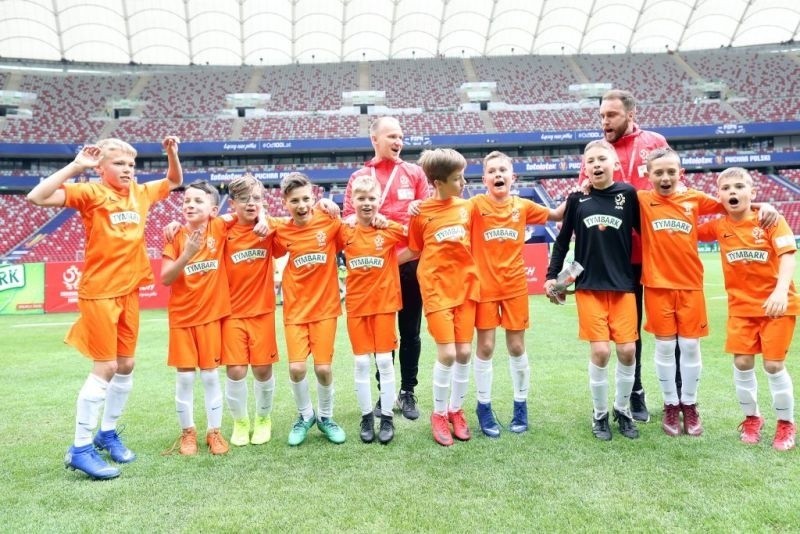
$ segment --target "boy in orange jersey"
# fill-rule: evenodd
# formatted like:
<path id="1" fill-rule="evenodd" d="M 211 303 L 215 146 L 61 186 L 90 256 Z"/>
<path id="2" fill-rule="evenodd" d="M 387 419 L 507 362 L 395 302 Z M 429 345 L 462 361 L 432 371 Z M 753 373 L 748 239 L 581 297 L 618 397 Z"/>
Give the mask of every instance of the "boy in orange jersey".
<path id="1" fill-rule="evenodd" d="M 717 199 L 697 190 L 678 190 L 684 174 L 678 154 L 668 147 L 651 151 L 646 159 L 647 175 L 653 190 L 638 191 L 640 209 L 642 244 L 642 284 L 644 288 L 644 304 L 647 318 L 645 329 L 655 336 L 655 368 L 664 399 L 663 431 L 670 436 L 681 435 L 680 415 L 683 414 L 683 431 L 690 436 L 700 436 L 703 430 L 697 406 L 697 393 L 702 367 L 699 338 L 708 335 L 708 325 L 703 288 L 703 267 L 697 251 L 697 227 L 699 215 L 721 213 L 726 210 Z M 675 381 L 676 372 L 675 349 L 676 343 L 680 350 L 680 372 L 682 387 L 679 394 Z M 775 212 L 770 206 L 766 210 Z"/>
<path id="2" fill-rule="evenodd" d="M 230 293 L 231 315 L 222 320 L 222 364 L 227 366 L 226 399 L 234 420 L 230 443 L 237 446 L 266 443 L 271 437 L 271 414 L 275 382 L 271 366 L 279 360 L 275 332 L 275 294 L 273 287 L 272 236 L 262 237 L 253 232 L 264 202 L 264 186 L 250 174 L 232 181 L 228 186 L 232 207 L 238 219 L 237 224 L 230 228 L 224 246 L 225 266 Z M 252 437 L 250 435 L 250 421 L 248 413 L 248 388 L 246 379 L 249 364 L 254 376 L 255 414 Z"/>
<path id="3" fill-rule="evenodd" d="M 167 197 L 170 191 L 182 184 L 182 171 L 178 155 L 178 137 L 167 136 L 162 143 L 169 159 L 166 179 L 137 185 L 134 175 L 136 150 L 127 143 L 118 139 L 103 139 L 96 144 L 83 147 L 72 162 L 36 185 L 26 198 L 37 206 L 63 206 L 78 209 L 86 229 L 85 264 L 79 287 L 79 317 L 64 340 L 93 361 L 93 368 L 77 396 L 75 440 L 65 456 L 65 466 L 84 472 L 95 480 L 119 477 L 120 471 L 103 460 L 94 448 L 106 449 L 116 463 L 126 463 L 135 460 L 135 454 L 122 443 L 116 431 L 117 420 L 121 416 L 132 387 L 132 375 L 139 323 L 139 287 L 153 283 L 153 277 L 145 247 L 144 231 L 147 214 L 152 204 Z M 94 168 L 100 177 L 100 183 L 64 183 L 80 174 Z M 93 440 L 92 434 L 98 423 L 102 406 L 104 410 L 100 428 Z"/>
<path id="4" fill-rule="evenodd" d="M 406 227 L 389 220 L 386 229 L 378 229 L 372 226 L 373 219 L 378 212 L 382 190 L 377 179 L 369 174 L 354 177 L 350 183 L 351 202 L 358 222 L 354 227 L 342 225 L 339 235 L 339 246 L 346 256 L 347 278 L 346 304 L 348 333 L 355 357 L 354 374 L 357 400 L 362 414 L 360 437 L 365 444 L 374 441 L 375 434 L 370 382 L 370 355 L 374 353 L 380 380 L 380 397 L 381 415 L 378 442 L 388 444 L 394 437 L 392 409 L 394 401 L 395 376 L 391 353 L 398 345 L 395 315 L 402 306 L 398 262 L 411 257 L 406 248 L 398 255 L 394 245 L 406 242 Z"/>
<path id="5" fill-rule="evenodd" d="M 639 208 L 635 189 L 629 184 L 614 181 L 614 173 L 619 164 L 614 147 L 604 139 L 587 143 L 583 156 L 591 187 L 588 194 L 574 193 L 568 196 L 563 224 L 553 247 L 544 288 L 551 301 L 559 304 L 556 282 L 574 233 L 575 237 L 575 258 L 586 270 L 577 278 L 575 295 L 579 324 L 579 338 L 590 342 L 589 383 L 593 406 L 592 432 L 597 439 L 607 441 L 612 439 L 609 421 L 608 390 L 608 367 L 612 340 L 616 346 L 617 359 L 613 413 L 621 434 L 630 439 L 636 439 L 639 435 L 630 410 L 630 396 L 633 388 L 635 372 L 635 342 L 637 338 L 637 312 L 634 291 L 635 281 L 630 257 L 633 245 L 633 230 L 639 228 Z"/>
<path id="6" fill-rule="evenodd" d="M 477 402 L 477 417 L 482 432 L 489 437 L 500 437 L 500 426 L 495 419 L 491 405 L 492 381 L 492 358 L 495 346 L 495 329 L 501 325 L 505 330 L 513 388 L 513 416 L 508 429 L 519 434 L 528 428 L 527 405 L 530 371 L 524 338 L 525 331 L 529 325 L 528 294 L 522 253 L 525 239 L 525 227 L 529 224 L 542 224 L 555 218 L 554 211 L 528 200 L 511 195 L 511 187 L 516 179 L 511 159 L 502 152 L 492 151 L 483 160 L 483 181 L 488 193 L 471 197 L 472 211 L 471 244 L 480 282 L 480 299 L 476 312 L 477 344 L 474 362 Z"/>
<path id="7" fill-rule="evenodd" d="M 333 419 L 333 400 L 334 396 L 332 366 L 337 319 L 341 314 L 338 280 L 337 252 L 337 237 L 341 224 L 340 219 L 330 217 L 321 210 L 313 209 L 314 197 L 311 183 L 304 174 L 294 172 L 284 177 L 280 183 L 284 205 L 291 216 L 289 220 L 269 218 L 269 227 L 274 230 L 273 256 L 279 257 L 288 252 L 289 256 L 282 280 L 284 322 L 291 387 L 299 414 L 289 434 L 288 441 L 289 446 L 297 446 L 304 442 L 310 429 L 315 423 L 329 441 L 339 444 L 346 440 L 345 432 Z M 311 401 L 306 376 L 306 360 L 310 353 L 313 357 L 315 374 L 317 378 L 318 410 L 315 415 Z"/>
<path id="8" fill-rule="evenodd" d="M 757 216 L 750 209 L 755 194 L 752 178 L 744 168 L 730 168 L 720 173 L 717 181 L 719 198 L 727 212 L 727 216 L 703 224 L 698 228 L 699 239 L 705 241 L 718 240 L 728 300 L 727 338 L 725 350 L 734 355 L 734 379 L 736 394 L 746 419 L 740 424 L 741 440 L 748 444 L 759 443 L 764 422 L 757 405 L 757 383 L 754 370 L 755 354 L 761 353 L 777 420 L 773 446 L 776 450 L 785 451 L 795 447 L 794 398 L 792 381 L 784 365 L 800 309 L 800 297 L 792 281 L 797 247 L 793 233 L 783 217 L 779 217 L 776 225 L 765 228 L 759 225 Z"/>
<path id="9" fill-rule="evenodd" d="M 453 445 L 453 436 L 462 441 L 470 440 L 470 433 L 462 408 L 467 389 L 474 331 L 476 306 L 480 295 L 477 269 L 470 250 L 470 204 L 460 198 L 465 182 L 463 173 L 467 163 L 461 154 L 451 149 L 425 150 L 418 160 L 435 191 L 434 196 L 419 203 L 419 213 L 410 220 L 408 231 L 408 246 L 412 253 L 420 253 L 418 276 L 428 328 L 437 345 L 437 359 L 433 371 L 433 412 L 431 416 L 433 439 L 442 446 Z M 449 424 L 453 425 L 452 435 Z"/>
<path id="10" fill-rule="evenodd" d="M 227 231 L 235 221 L 234 217 L 216 217 L 219 207 L 219 194 L 213 186 L 202 180 L 188 185 L 184 193 L 183 214 L 187 224 L 164 246 L 161 278 L 164 285 L 171 286 L 168 308 L 169 320 L 169 346 L 168 365 L 176 368 L 176 410 L 182 431 L 178 441 L 180 455 L 193 455 L 197 453 L 197 437 L 193 415 L 195 371 L 199 367 L 204 390 L 208 429 L 205 439 L 211 454 L 226 454 L 229 446 L 220 432 L 222 417 L 222 393 L 217 369 L 221 359 L 221 320 L 231 314 L 230 297 L 223 256 Z"/>

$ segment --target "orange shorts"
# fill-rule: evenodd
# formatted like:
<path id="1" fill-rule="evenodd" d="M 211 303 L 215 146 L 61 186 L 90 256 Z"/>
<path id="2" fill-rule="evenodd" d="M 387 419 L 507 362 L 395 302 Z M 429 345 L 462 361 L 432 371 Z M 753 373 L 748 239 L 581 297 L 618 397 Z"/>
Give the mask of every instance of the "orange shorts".
<path id="1" fill-rule="evenodd" d="M 203 370 L 214 369 L 220 365 L 221 345 L 221 321 L 217 320 L 197 326 L 172 328 L 169 329 L 169 344 L 168 365 L 177 368 L 199 368 Z"/>
<path id="2" fill-rule="evenodd" d="M 475 326 L 475 317 L 477 305 L 477 301 L 467 300 L 457 307 L 446 309 L 431 313 L 426 315 L 428 330 L 435 342 L 440 344 L 455 343 L 471 343 L 473 339 Z"/>
<path id="3" fill-rule="evenodd" d="M 376 353 L 386 353 L 395 350 L 398 346 L 398 338 L 396 324 L 396 313 L 384 313 L 367 316 L 353 317 L 347 317 L 347 328 L 354 355 L 360 355 Z"/>
<path id="4" fill-rule="evenodd" d="M 725 347 L 725 351 L 732 354 L 747 355 L 763 354 L 763 360 L 785 361 L 792 340 L 796 322 L 796 316 L 785 316 L 779 318 L 757 317 L 729 317 L 727 321 L 727 337 Z"/>
<path id="5" fill-rule="evenodd" d="M 579 338 L 588 341 L 612 341 L 616 343 L 627 343 L 634 342 L 638 339 L 637 328 L 637 312 L 635 294 L 617 291 L 577 290 L 575 295 L 579 321 Z"/>
<path id="6" fill-rule="evenodd" d="M 304 362 L 311 353 L 315 365 L 328 365 L 332 363 L 334 350 L 334 345 L 337 326 L 337 317 L 309 323 L 284 325 L 288 359 L 289 363 Z"/>
<path id="7" fill-rule="evenodd" d="M 240 318 L 226 318 L 222 320 L 222 353 L 221 364 L 226 365 L 251 365 L 255 366 L 272 365 L 279 360 L 276 340 L 275 321 L 274 313 L 271 312 L 254 317 Z"/>
<path id="8" fill-rule="evenodd" d="M 104 299 L 78 299 L 80 315 L 69 331 L 64 341 L 75 348 L 85 356 L 95 361 L 113 361 L 119 357 L 133 357 L 136 349 L 139 327 L 139 293 L 138 289 L 124 296 Z"/>
<path id="9" fill-rule="evenodd" d="M 657 336 L 667 337 L 676 335 L 687 338 L 698 338 L 707 336 L 709 332 L 704 294 L 702 290 L 675 290 L 671 289 L 644 287 L 644 303 L 647 319 L 644 329 Z"/>
<path id="10" fill-rule="evenodd" d="M 487 302 L 481 302 L 477 304 L 475 324 L 476 328 L 483 330 L 486 329 L 494 329 L 501 325 L 506 330 L 526 330 L 529 326 L 529 302 L 528 295 L 520 295 L 520 296 L 502 300 Z"/>

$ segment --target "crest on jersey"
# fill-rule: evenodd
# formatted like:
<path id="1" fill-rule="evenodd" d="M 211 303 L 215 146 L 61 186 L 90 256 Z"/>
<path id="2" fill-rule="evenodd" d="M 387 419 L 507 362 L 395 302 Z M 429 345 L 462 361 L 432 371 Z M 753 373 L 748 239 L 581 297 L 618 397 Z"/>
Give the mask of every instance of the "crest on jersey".
<path id="1" fill-rule="evenodd" d="M 400 179 L 400 186 L 404 188 L 408 188 L 410 185 L 410 183 L 408 177 L 404 176 L 401 176 Z"/>
<path id="2" fill-rule="evenodd" d="M 618 193 L 615 197 L 615 209 L 620 209 L 620 210 L 624 209 L 625 201 L 626 203 L 625 195 L 622 193 Z"/>
<path id="3" fill-rule="evenodd" d="M 693 204 L 689 202 L 685 202 L 681 204 L 684 210 L 684 214 L 688 217 L 692 217 Z"/>
<path id="4" fill-rule="evenodd" d="M 765 237 L 765 233 L 763 229 L 760 227 L 757 227 L 753 228 L 752 233 L 754 239 L 756 243 L 761 243 L 763 242 Z"/>
<path id="5" fill-rule="evenodd" d="M 208 236 L 206 240 L 206 248 L 213 254 L 217 252 L 215 250 L 216 246 L 216 241 L 214 237 L 212 236 Z"/>
<path id="6" fill-rule="evenodd" d="M 385 241 L 382 235 L 377 235 L 374 240 L 375 248 L 378 251 L 382 250 Z"/>
<path id="7" fill-rule="evenodd" d="M 465 223 L 468 221 L 468 214 L 466 209 L 462 207 L 459 211 L 459 214 L 460 222 Z"/>
<path id="8" fill-rule="evenodd" d="M 325 247 L 327 243 L 327 235 L 322 231 L 321 231 L 316 234 L 316 237 L 319 247 Z"/>
<path id="9" fill-rule="evenodd" d="M 515 223 L 519 222 L 520 218 L 520 213 L 519 208 L 514 208 L 512 209 L 511 214 L 511 221 Z"/>

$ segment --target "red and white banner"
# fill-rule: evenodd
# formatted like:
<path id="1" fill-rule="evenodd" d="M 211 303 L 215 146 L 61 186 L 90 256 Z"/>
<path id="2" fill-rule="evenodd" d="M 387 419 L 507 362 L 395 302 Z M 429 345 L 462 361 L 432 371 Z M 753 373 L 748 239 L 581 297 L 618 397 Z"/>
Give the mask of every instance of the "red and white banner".
<path id="1" fill-rule="evenodd" d="M 49 313 L 78 311 L 77 305 L 78 297 L 78 286 L 83 268 L 83 262 L 52 262 L 45 264 L 45 312 Z M 169 288 L 156 281 L 155 283 L 140 288 L 140 309 L 153 309 L 166 308 L 169 296 Z M 161 270 L 161 259 L 150 259 L 151 267 L 157 280 Z"/>
<path id="2" fill-rule="evenodd" d="M 526 272 L 526 279 L 528 286 L 528 295 L 544 294 L 543 285 L 546 279 L 546 274 L 549 262 L 548 245 L 544 243 L 536 243 L 534 244 L 525 244 L 523 250 L 523 256 Z"/>

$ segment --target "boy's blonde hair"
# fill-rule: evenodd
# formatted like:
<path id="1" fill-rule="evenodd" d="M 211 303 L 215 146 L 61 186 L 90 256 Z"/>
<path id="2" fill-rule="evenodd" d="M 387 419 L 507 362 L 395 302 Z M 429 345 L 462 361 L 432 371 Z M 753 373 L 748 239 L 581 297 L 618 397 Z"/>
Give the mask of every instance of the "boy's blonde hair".
<path id="1" fill-rule="evenodd" d="M 235 200 L 246 196 L 249 199 L 252 189 L 257 186 L 259 191 L 263 192 L 264 190 L 263 184 L 251 174 L 248 173 L 234 179 L 228 184 L 228 191 L 230 196 Z"/>
<path id="2" fill-rule="evenodd" d="M 739 178 L 744 180 L 751 187 L 755 185 L 752 176 L 746 169 L 739 167 L 731 167 L 724 170 L 718 175 L 717 179 L 717 183 L 718 187 L 723 178 Z"/>
<path id="3" fill-rule="evenodd" d="M 679 155 L 676 151 L 669 147 L 664 147 L 653 150 L 649 153 L 646 158 L 646 164 L 648 171 L 651 166 L 651 162 L 662 158 L 669 157 L 673 157 L 677 159 L 679 164 L 681 164 L 681 159 Z"/>
<path id="4" fill-rule="evenodd" d="M 292 172 L 287 175 L 281 180 L 280 187 L 283 198 L 286 198 L 293 191 L 299 188 L 312 185 L 307 175 L 299 172 Z"/>
<path id="5" fill-rule="evenodd" d="M 95 144 L 101 151 L 103 160 L 104 159 L 109 156 L 111 152 L 117 151 L 130 156 L 136 159 L 137 153 L 135 148 L 128 143 L 118 138 L 106 138 L 101 140 L 100 140 Z"/>
<path id="6" fill-rule="evenodd" d="M 453 149 L 447 148 L 438 148 L 436 149 L 423 151 L 419 158 L 418 163 L 422 168 L 427 177 L 430 184 L 432 184 L 436 181 L 445 182 L 450 175 L 457 171 L 462 170 L 466 167 L 467 163 L 464 157 L 460 153 Z"/>
<path id="7" fill-rule="evenodd" d="M 368 193 L 375 190 L 379 196 L 381 192 L 381 186 L 377 179 L 370 175 L 361 175 L 354 178 L 351 184 L 351 194 L 358 192 Z"/>
<path id="8" fill-rule="evenodd" d="M 613 154 L 614 159 L 618 159 L 615 148 L 609 142 L 604 139 L 598 139 L 589 142 L 585 147 L 583 152 L 584 154 L 592 148 L 597 147 L 601 147 Z"/>
<path id="9" fill-rule="evenodd" d="M 208 182 L 204 180 L 201 180 L 190 183 L 186 188 L 187 189 L 192 188 L 197 189 L 206 193 L 211 197 L 213 207 L 214 206 L 219 206 L 220 202 L 220 197 L 219 193 L 216 188 Z"/>
<path id="10" fill-rule="evenodd" d="M 513 167 L 513 162 L 511 158 L 506 154 L 500 151 L 492 151 L 483 158 L 483 165 L 484 170 L 490 160 L 497 159 L 506 159 Z"/>

